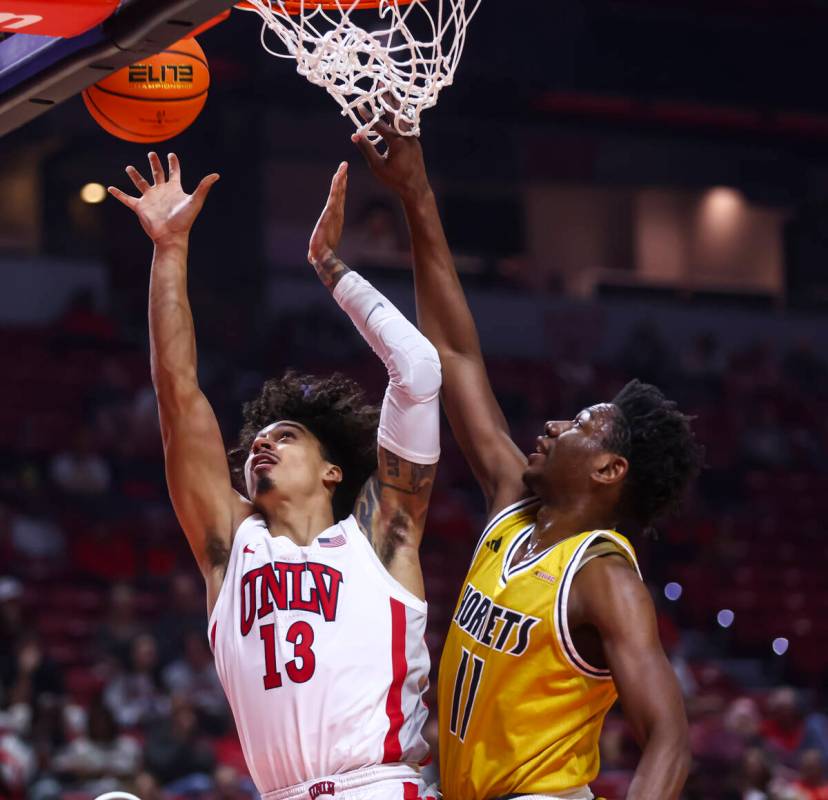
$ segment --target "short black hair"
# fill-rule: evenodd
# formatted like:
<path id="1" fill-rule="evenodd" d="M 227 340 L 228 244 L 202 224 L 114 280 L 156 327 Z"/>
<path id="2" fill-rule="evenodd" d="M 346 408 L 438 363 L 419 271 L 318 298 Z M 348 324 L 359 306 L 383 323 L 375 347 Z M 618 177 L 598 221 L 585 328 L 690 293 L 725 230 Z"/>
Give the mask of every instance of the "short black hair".
<path id="1" fill-rule="evenodd" d="M 320 441 L 324 458 L 342 469 L 343 479 L 334 493 L 333 502 L 334 519 L 338 521 L 350 515 L 363 484 L 377 468 L 377 430 L 379 418 L 379 408 L 366 402 L 363 389 L 353 380 L 339 373 L 324 378 L 289 370 L 280 378 L 266 381 L 256 399 L 243 406 L 243 423 L 238 444 L 229 454 L 231 470 L 238 489 L 244 492 L 244 464 L 256 435 L 269 424 L 283 419 L 301 423 Z"/>
<path id="2" fill-rule="evenodd" d="M 604 445 L 609 450 L 625 457 L 630 465 L 622 495 L 622 515 L 627 520 L 647 531 L 659 519 L 677 510 L 680 506 L 688 486 L 701 470 L 704 459 L 704 449 L 696 440 L 691 427 L 692 418 L 679 411 L 675 402 L 668 400 L 657 387 L 632 379 L 611 401 L 619 413 Z"/>

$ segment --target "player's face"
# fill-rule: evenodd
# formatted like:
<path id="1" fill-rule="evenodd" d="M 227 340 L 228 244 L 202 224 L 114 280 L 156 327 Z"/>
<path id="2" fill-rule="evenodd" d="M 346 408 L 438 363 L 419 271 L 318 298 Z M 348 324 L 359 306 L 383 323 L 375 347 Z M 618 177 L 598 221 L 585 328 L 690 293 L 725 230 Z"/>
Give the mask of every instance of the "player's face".
<path id="1" fill-rule="evenodd" d="M 535 451 L 529 455 L 527 468 L 523 477 L 528 487 L 540 497 L 545 498 L 558 494 L 563 490 L 576 491 L 588 487 L 591 476 L 596 468 L 599 457 L 606 453 L 605 443 L 611 432 L 618 410 L 610 404 L 599 404 L 583 410 L 571 421 L 549 421 L 545 423 L 543 434 L 537 438 Z"/>
<path id="2" fill-rule="evenodd" d="M 249 498 L 254 502 L 276 491 L 283 496 L 298 498 L 316 493 L 323 487 L 325 478 L 331 466 L 324 458 L 319 440 L 301 423 L 284 420 L 271 424 L 260 431 L 254 440 L 244 467 L 245 481 Z"/>

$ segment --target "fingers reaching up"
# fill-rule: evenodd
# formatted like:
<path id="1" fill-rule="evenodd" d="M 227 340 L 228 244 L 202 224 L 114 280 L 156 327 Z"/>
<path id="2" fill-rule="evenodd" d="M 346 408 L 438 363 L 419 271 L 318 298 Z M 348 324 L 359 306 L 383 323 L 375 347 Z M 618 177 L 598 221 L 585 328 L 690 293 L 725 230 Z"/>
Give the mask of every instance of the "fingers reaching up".
<path id="1" fill-rule="evenodd" d="M 344 225 L 345 204 L 347 191 L 348 163 L 343 161 L 339 166 L 333 177 L 329 194 L 324 208 L 311 236 L 308 255 L 309 262 L 316 267 L 338 248 Z"/>
<path id="2" fill-rule="evenodd" d="M 156 186 L 166 183 L 166 176 L 157 153 L 151 151 L 148 156 L 149 162 L 154 184 Z"/>
<path id="3" fill-rule="evenodd" d="M 220 177 L 215 172 L 203 178 L 191 195 L 183 191 L 181 184 L 181 166 L 175 153 L 168 154 L 168 175 L 164 170 L 161 160 L 155 152 L 149 152 L 148 158 L 152 181 L 151 185 L 136 168 L 130 165 L 126 169 L 127 174 L 140 195 L 136 198 L 111 185 L 108 190 L 113 197 L 136 213 L 145 231 L 156 243 L 186 236 L 199 213 L 211 188 Z"/>
<path id="4" fill-rule="evenodd" d="M 168 161 L 169 181 L 180 183 L 180 163 L 176 154 L 172 152 L 168 154 Z"/>

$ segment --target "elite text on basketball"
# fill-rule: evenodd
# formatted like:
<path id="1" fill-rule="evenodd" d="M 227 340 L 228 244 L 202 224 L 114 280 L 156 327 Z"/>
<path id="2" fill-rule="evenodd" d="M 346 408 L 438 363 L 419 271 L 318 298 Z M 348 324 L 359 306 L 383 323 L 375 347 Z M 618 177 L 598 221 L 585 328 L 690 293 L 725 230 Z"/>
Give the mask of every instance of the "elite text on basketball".
<path id="1" fill-rule="evenodd" d="M 129 67 L 128 78 L 130 83 L 153 84 L 176 84 L 193 82 L 193 66 L 188 64 L 166 64 L 159 66 L 138 63 Z"/>

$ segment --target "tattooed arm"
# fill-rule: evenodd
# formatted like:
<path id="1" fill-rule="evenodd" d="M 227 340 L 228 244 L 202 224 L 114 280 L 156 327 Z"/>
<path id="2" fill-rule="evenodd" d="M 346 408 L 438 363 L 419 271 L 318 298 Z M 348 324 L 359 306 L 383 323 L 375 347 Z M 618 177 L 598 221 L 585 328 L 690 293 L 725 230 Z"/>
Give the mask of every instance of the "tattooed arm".
<path id="1" fill-rule="evenodd" d="M 386 569 L 407 588 L 420 598 L 425 597 L 418 553 L 424 530 L 427 512 L 436 472 L 437 464 L 421 465 L 405 460 L 380 446 L 378 470 L 366 483 L 357 499 L 354 513 L 358 523 Z"/>
<path id="2" fill-rule="evenodd" d="M 334 177 L 328 201 L 311 238 L 309 258 L 319 277 L 388 370 L 389 382 L 382 408 L 378 431 L 378 470 L 365 484 L 356 502 L 354 513 L 358 523 L 386 569 L 404 586 L 420 598 L 425 597 L 418 553 L 439 456 L 439 393 L 441 382 L 441 368 L 436 350 L 390 301 L 337 258 L 335 252 L 342 232 L 348 164 L 341 164 Z"/>

